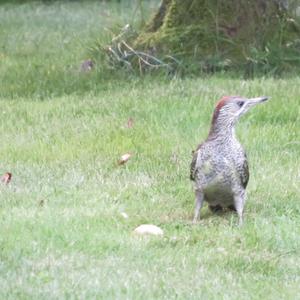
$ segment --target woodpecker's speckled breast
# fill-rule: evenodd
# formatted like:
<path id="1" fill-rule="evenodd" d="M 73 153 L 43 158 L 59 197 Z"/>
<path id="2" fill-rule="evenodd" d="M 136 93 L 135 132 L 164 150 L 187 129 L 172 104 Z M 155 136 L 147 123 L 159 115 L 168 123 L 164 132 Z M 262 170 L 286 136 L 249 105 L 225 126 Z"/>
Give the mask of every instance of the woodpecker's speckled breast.
<path id="1" fill-rule="evenodd" d="M 249 178 L 248 164 L 244 150 L 237 140 L 232 140 L 231 138 L 219 143 L 214 140 L 203 143 L 194 155 L 193 162 L 191 166 L 191 177 L 194 181 L 195 189 L 200 187 L 204 193 L 205 200 L 212 205 L 219 205 L 226 207 L 233 204 L 233 198 L 234 192 L 239 192 L 239 189 L 245 189 Z"/>

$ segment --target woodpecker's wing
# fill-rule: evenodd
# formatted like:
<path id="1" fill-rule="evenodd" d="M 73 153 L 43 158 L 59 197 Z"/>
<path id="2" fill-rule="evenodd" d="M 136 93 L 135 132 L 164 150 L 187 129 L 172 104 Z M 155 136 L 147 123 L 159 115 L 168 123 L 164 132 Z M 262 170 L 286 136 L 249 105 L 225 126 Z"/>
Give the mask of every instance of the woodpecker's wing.
<path id="1" fill-rule="evenodd" d="M 199 149 L 200 149 L 202 144 L 199 144 L 196 149 L 197 150 L 193 151 L 193 156 L 192 161 L 190 167 L 190 180 L 196 181 L 195 180 L 195 173 L 197 160 L 198 154 Z"/>
<path id="2" fill-rule="evenodd" d="M 195 151 L 193 155 L 192 161 L 190 167 L 190 180 L 196 181 L 195 180 L 195 174 L 196 164 L 197 160 L 198 152 Z"/>
<path id="3" fill-rule="evenodd" d="M 246 154 L 245 153 L 245 157 L 244 162 L 242 167 L 242 171 L 240 177 L 241 175 L 241 181 L 244 188 L 246 188 L 249 180 L 249 169 L 248 162 Z"/>

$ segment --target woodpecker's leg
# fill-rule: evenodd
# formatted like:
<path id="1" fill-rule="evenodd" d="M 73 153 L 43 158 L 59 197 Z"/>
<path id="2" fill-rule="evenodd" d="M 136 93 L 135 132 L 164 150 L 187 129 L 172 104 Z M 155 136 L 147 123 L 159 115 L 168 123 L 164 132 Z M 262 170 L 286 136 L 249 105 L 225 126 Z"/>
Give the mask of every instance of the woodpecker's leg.
<path id="1" fill-rule="evenodd" d="M 200 211 L 203 204 L 204 199 L 204 195 L 202 191 L 200 190 L 196 190 L 195 193 L 195 207 L 193 223 L 196 223 L 198 219 L 199 216 L 200 218 Z"/>
<path id="2" fill-rule="evenodd" d="M 234 196 L 234 206 L 239 218 L 239 225 L 240 227 L 243 223 L 243 213 L 245 201 L 245 191 L 241 191 L 243 192 L 238 193 L 235 195 Z"/>

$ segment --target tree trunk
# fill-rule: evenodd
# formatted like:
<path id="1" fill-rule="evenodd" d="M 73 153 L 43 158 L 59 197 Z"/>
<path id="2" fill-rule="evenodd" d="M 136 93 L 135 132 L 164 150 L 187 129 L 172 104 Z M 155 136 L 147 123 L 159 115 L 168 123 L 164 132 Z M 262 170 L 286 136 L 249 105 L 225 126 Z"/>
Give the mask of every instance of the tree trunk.
<path id="1" fill-rule="evenodd" d="M 300 47 L 299 38 L 299 28 L 294 18 L 288 14 L 287 1 L 273 0 L 167 0 L 163 0 L 157 12 L 141 34 L 137 38 L 134 45 L 136 49 L 146 50 L 157 55 L 170 55 L 185 61 L 199 62 L 198 67 L 218 65 L 224 67 L 245 64 L 258 61 L 272 65 L 288 51 L 292 49 L 293 57 L 299 62 Z"/>

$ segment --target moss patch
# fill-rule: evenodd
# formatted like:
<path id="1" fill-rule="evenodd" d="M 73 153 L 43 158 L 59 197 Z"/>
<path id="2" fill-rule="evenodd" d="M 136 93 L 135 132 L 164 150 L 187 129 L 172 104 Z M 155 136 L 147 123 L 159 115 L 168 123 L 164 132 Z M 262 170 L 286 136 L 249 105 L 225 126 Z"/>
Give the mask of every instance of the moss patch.
<path id="1" fill-rule="evenodd" d="M 263 64 L 276 65 L 280 62 L 281 66 L 287 64 L 286 59 L 284 63 L 285 53 L 289 55 L 290 64 L 300 63 L 298 58 L 300 53 L 299 40 L 299 28 L 295 19 L 276 1 L 240 1 L 228 0 L 224 1 L 192 0 L 183 1 L 173 0 L 163 0 L 159 9 L 142 33 L 138 37 L 135 42 L 135 48 L 154 51 L 159 55 L 167 54 L 176 56 L 184 61 L 193 58 L 201 62 L 218 61 L 234 66 L 239 65 Z M 272 62 L 273 52 L 275 56 Z"/>

